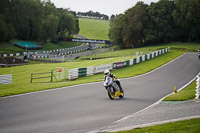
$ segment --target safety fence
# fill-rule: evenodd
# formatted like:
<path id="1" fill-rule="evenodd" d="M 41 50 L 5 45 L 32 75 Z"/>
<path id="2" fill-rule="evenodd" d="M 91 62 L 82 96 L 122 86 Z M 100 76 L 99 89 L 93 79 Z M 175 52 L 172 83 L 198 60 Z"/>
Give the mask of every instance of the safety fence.
<path id="1" fill-rule="evenodd" d="M 33 81 L 33 79 L 39 79 L 50 78 L 51 83 L 53 80 L 53 69 L 51 72 L 37 73 L 31 73 L 31 84 Z"/>
<path id="2" fill-rule="evenodd" d="M 0 84 L 12 84 L 12 74 L 7 74 L 9 75 L 0 75 Z"/>
<path id="3" fill-rule="evenodd" d="M 98 66 L 89 67 L 85 68 L 79 68 L 71 69 L 69 70 L 68 79 L 71 80 L 76 79 L 80 77 L 84 77 L 92 75 L 103 72 L 106 70 L 109 70 L 118 69 L 134 65 L 147 60 L 152 59 L 158 56 L 168 52 L 169 50 L 169 48 L 164 48 L 166 49 L 160 49 L 162 50 L 155 51 L 149 54 L 143 55 L 136 58 L 120 62 L 109 64 Z"/>
<path id="4" fill-rule="evenodd" d="M 10 54 L 0 54 L 0 57 L 6 57 L 21 56 L 29 55 L 31 59 L 32 58 L 46 58 L 55 57 L 59 56 L 66 55 L 74 53 L 81 52 L 87 50 L 87 46 L 83 44 L 78 46 L 68 48 L 60 49 L 45 51 L 29 52 L 12 53 Z M 51 53 L 54 53 L 52 56 Z"/>
<path id="5" fill-rule="evenodd" d="M 49 72 L 33 73 L 31 71 L 31 81 L 29 82 L 33 83 L 33 80 L 35 80 L 39 79 L 39 82 L 45 82 L 46 78 L 47 79 L 50 79 L 50 82 L 53 82 L 53 80 L 59 81 L 64 80 L 68 79 L 67 78 L 67 72 L 68 72 L 66 68 L 58 67 L 56 67 L 55 70 L 52 70 Z M 45 80 L 41 80 L 41 79 L 45 79 Z"/>
<path id="6" fill-rule="evenodd" d="M 199 99 L 200 99 L 200 72 L 197 76 L 196 83 L 196 92 L 195 96 L 197 96 L 194 98 Z"/>

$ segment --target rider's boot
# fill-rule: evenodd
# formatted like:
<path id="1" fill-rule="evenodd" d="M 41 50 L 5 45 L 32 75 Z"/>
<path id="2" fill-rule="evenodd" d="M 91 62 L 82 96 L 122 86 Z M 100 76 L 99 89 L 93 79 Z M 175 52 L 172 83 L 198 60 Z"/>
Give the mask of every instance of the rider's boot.
<path id="1" fill-rule="evenodd" d="M 115 82 L 117 83 L 120 89 L 120 92 L 123 92 L 123 90 L 119 81 Z"/>

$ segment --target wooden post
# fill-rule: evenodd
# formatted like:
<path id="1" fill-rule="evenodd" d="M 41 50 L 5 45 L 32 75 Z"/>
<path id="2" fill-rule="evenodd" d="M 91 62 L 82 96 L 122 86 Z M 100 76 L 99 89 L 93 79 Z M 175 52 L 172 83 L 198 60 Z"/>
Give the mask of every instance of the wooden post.
<path id="1" fill-rule="evenodd" d="M 33 73 L 31 71 L 31 84 L 32 82 L 32 77 Z"/>
<path id="2" fill-rule="evenodd" d="M 53 69 L 51 72 L 51 83 L 53 80 Z"/>

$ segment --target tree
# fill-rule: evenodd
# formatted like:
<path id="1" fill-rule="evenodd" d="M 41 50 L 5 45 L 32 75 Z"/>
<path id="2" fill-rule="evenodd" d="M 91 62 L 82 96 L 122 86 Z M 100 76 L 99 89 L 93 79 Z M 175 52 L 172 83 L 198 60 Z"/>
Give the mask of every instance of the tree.
<path id="1" fill-rule="evenodd" d="M 120 15 L 114 19 L 111 20 L 110 23 L 109 36 L 110 40 L 112 43 L 113 44 L 117 45 L 121 48 L 124 48 L 122 36 L 122 34 L 124 23 L 125 15 L 122 14 Z"/>
<path id="2" fill-rule="evenodd" d="M 79 27 L 77 25 L 78 21 L 77 23 L 73 15 L 69 13 L 68 12 L 68 11 L 61 9 L 57 12 L 59 12 L 59 22 L 58 31 L 58 35 L 62 36 L 60 37 L 66 36 L 70 36 L 74 34 L 78 33 L 79 29 L 78 29 Z"/>
<path id="3" fill-rule="evenodd" d="M 7 28 L 6 24 L 0 15 L 0 41 L 5 41 L 7 38 L 8 33 L 7 32 Z"/>
<path id="4" fill-rule="evenodd" d="M 44 43 L 48 42 L 46 41 L 51 39 L 52 40 L 56 39 L 56 35 L 59 21 L 58 17 L 57 17 L 53 15 L 50 15 L 46 17 L 47 18 L 43 20 L 42 25 L 42 31 L 40 37 L 41 35 L 41 39 Z"/>
<path id="5" fill-rule="evenodd" d="M 115 18 L 116 16 L 112 14 L 110 18 L 110 20 Z"/>
<path id="6" fill-rule="evenodd" d="M 1 40 L 9 40 L 15 38 L 22 40 L 26 40 L 39 41 L 43 40 L 45 42 L 48 40 L 54 40 L 57 35 L 70 36 L 75 33 L 79 33 L 79 23 L 77 17 L 76 19 L 76 15 L 71 15 L 75 12 L 71 12 L 71 13 L 64 9 L 58 10 L 50 0 L 40 1 L 42 0 L 0 0 L 0 22 L 1 28 L 0 26 L 1 34 Z"/>
<path id="7" fill-rule="evenodd" d="M 94 12 L 91 10 L 87 12 L 78 12 L 77 15 L 81 17 L 91 17 L 92 18 L 93 17 L 99 19 L 109 20 L 109 16 L 108 16 L 104 14 L 100 14 L 99 12 Z"/>
<path id="8" fill-rule="evenodd" d="M 176 25 L 172 16 L 172 14 L 175 9 L 175 5 L 174 1 L 168 0 L 160 0 L 160 1 L 156 3 L 152 3 L 148 8 L 146 8 L 148 13 L 149 19 L 149 21 L 144 31 L 145 38 L 145 42 L 148 43 L 167 43 L 176 39 L 177 35 L 177 29 Z"/>
<path id="9" fill-rule="evenodd" d="M 120 48 L 131 48 L 140 46 L 144 44 L 144 38 L 145 40 L 143 33 L 144 28 L 148 20 L 147 14 L 145 10 L 145 8 L 149 5 L 147 5 L 142 2 L 138 2 L 134 7 L 126 11 L 124 15 L 117 16 L 115 19 L 111 19 L 109 34 L 112 44 L 113 43 L 120 46 Z"/>
<path id="10" fill-rule="evenodd" d="M 178 26 L 180 26 L 182 35 L 181 40 L 188 41 L 186 40 L 190 41 L 194 40 L 199 41 L 200 31 L 200 1 L 198 0 L 176 0 L 176 10 L 174 10 L 173 15 L 175 21 Z"/>
<path id="11" fill-rule="evenodd" d="M 8 24 L 7 25 L 7 33 L 8 33 L 7 37 L 7 41 L 14 39 L 17 35 L 16 30 L 15 32 L 14 26 L 10 23 Z"/>
<path id="12" fill-rule="evenodd" d="M 148 17 L 146 12 L 145 9 L 148 5 L 147 5 L 142 2 L 138 2 L 135 7 L 132 8 L 126 11 L 125 15 L 126 15 L 124 28 L 123 29 L 123 39 L 124 47 L 127 48 L 131 48 L 141 46 L 144 44 L 144 38 L 145 40 L 143 33 L 144 28 L 148 20 Z"/>

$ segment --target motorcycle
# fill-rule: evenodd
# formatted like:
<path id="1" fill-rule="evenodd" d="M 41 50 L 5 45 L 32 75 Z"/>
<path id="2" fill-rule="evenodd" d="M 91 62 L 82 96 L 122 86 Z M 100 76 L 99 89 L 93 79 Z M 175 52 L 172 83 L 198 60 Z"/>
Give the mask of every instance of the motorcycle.
<path id="1" fill-rule="evenodd" d="M 121 92 L 119 86 L 116 82 L 117 81 L 113 81 L 113 79 L 111 77 L 107 76 L 104 82 L 104 86 L 106 89 L 109 97 L 112 101 L 115 97 L 123 98 L 124 97 L 124 93 L 123 88 Z M 117 79 L 118 81 L 120 80 L 118 79 Z"/>

